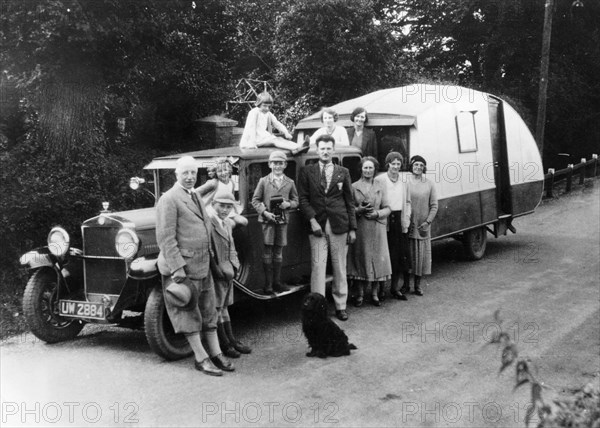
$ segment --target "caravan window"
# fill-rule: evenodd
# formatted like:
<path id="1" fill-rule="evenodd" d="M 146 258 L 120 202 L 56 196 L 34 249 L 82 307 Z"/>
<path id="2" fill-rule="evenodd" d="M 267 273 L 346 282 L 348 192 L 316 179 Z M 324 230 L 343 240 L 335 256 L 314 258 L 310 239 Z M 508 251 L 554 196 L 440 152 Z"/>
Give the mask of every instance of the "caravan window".
<path id="1" fill-rule="evenodd" d="M 460 153 L 476 152 L 478 147 L 477 144 L 477 137 L 475 125 L 475 117 L 476 111 L 461 111 L 456 117 L 457 135 Z"/>

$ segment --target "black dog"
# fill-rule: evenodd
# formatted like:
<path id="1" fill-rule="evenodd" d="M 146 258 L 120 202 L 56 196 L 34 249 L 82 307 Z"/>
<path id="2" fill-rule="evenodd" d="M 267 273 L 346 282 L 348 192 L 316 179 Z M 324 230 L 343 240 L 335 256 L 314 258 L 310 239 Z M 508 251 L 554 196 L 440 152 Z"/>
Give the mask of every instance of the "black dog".
<path id="1" fill-rule="evenodd" d="M 329 318 L 327 312 L 327 302 L 324 296 L 318 293 L 310 293 L 304 299 L 302 305 L 302 328 L 311 349 L 305 356 L 312 357 L 327 358 L 328 356 L 337 357 L 345 355 L 350 355 L 350 350 L 357 349 L 356 346 L 349 342 L 347 336 L 342 329 Z"/>

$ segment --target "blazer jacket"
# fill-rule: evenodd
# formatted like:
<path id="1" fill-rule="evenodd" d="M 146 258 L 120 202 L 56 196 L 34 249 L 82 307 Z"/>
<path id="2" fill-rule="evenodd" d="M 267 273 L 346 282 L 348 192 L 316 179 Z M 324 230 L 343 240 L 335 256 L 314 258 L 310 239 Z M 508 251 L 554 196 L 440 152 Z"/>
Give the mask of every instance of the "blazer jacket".
<path id="1" fill-rule="evenodd" d="M 375 132 L 372 130 L 367 128 L 363 128 L 363 133 L 362 144 L 361 148 L 363 156 L 372 156 L 377 160 L 378 153 L 376 137 Z M 351 127 L 347 128 L 348 138 L 351 146 L 355 133 L 355 127 Z"/>
<path id="2" fill-rule="evenodd" d="M 227 228 L 222 227 L 217 217 L 208 215 L 211 223 L 212 235 L 212 243 L 213 245 L 215 262 L 218 264 L 228 260 L 237 271 L 240 267 L 240 265 L 235 246 L 232 233 L 232 229 L 230 220 L 226 219 L 225 223 Z"/>
<path id="3" fill-rule="evenodd" d="M 353 190 L 348 169 L 334 164 L 331 182 L 327 190 L 323 189 L 320 183 L 320 162 L 301 168 L 298 186 L 300 208 L 307 220 L 315 218 L 324 231 L 327 219 L 329 219 L 333 234 L 346 233 L 350 230 L 356 230 L 357 226 L 353 196 Z"/>
<path id="4" fill-rule="evenodd" d="M 170 275 L 178 269 L 183 267 L 187 276 L 191 279 L 201 279 L 209 276 L 210 252 L 210 224 L 203 203 L 197 198 L 198 204 L 192 199 L 183 187 L 176 183 L 172 188 L 160 197 L 156 209 L 157 216 L 156 231 L 157 243 L 160 250 L 157 263 L 161 275 Z"/>
<path id="5" fill-rule="evenodd" d="M 276 187 L 271 179 L 272 175 L 270 174 L 260 179 L 252 198 L 252 205 L 259 215 L 258 221 L 263 222 L 265 221 L 262 215 L 264 211 L 268 211 L 267 206 L 273 196 L 280 195 L 291 204 L 288 210 L 296 209 L 299 204 L 299 199 L 297 190 L 294 181 L 284 175 L 282 179 L 282 184 L 280 188 Z"/>

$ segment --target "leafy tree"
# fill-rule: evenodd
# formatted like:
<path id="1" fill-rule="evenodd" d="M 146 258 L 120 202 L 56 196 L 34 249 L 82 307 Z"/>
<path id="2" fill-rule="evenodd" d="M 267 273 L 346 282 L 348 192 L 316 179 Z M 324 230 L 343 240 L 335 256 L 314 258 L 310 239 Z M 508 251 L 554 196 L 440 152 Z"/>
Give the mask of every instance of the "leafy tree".
<path id="1" fill-rule="evenodd" d="M 311 94 L 317 97 L 321 103 L 330 104 L 354 97 L 387 85 L 394 81 L 396 58 L 401 53 L 399 41 L 394 38 L 386 23 L 375 20 L 373 4 L 370 0 L 307 0 L 297 3 L 279 17 L 277 24 L 273 47 L 277 61 L 276 82 L 284 89 L 287 100 L 291 102 L 307 94 Z"/>
<path id="2" fill-rule="evenodd" d="M 43 245 L 49 227 L 59 222 L 71 232 L 76 243 L 80 221 L 98 213 L 101 201 L 109 200 L 114 210 L 139 206 L 141 202 L 126 191 L 127 178 L 153 157 L 157 150 L 178 150 L 181 145 L 195 140 L 194 120 L 222 109 L 228 96 L 230 66 L 232 62 L 232 27 L 220 1 L 208 0 L 204 2 L 148 0 L 47 0 L 31 1 L 9 0 L 3 2 L 0 20 L 0 60 L 3 65 L 1 84 L 3 106 L 0 121 L 2 155 L 0 182 L 4 195 L 0 203 L 0 233 L 8 244 L 2 248 L 2 262 L 12 266 L 20 253 L 34 245 Z"/>

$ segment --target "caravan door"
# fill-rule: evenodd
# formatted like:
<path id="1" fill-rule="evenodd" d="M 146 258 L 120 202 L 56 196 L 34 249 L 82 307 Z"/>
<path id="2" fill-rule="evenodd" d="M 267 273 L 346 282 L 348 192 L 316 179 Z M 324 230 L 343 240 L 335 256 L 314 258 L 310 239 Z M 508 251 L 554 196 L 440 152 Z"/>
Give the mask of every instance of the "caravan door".
<path id="1" fill-rule="evenodd" d="M 507 150 L 505 126 L 503 107 L 502 101 L 496 97 L 490 96 L 488 102 L 493 164 L 494 180 L 496 188 L 496 197 L 497 217 L 501 218 L 513 215 L 512 214 L 511 191 Z"/>

